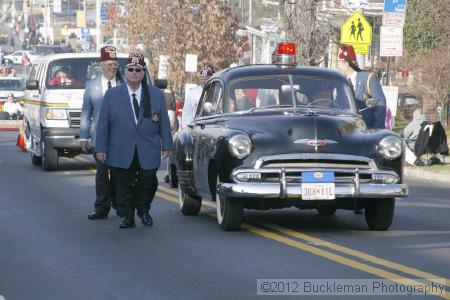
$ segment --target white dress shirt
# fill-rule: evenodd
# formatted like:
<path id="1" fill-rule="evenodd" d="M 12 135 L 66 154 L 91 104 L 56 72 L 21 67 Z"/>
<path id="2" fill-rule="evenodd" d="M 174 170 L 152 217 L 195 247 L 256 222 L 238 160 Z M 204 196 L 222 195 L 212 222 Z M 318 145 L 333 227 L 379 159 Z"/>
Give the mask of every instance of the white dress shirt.
<path id="1" fill-rule="evenodd" d="M 353 86 L 353 89 L 355 89 L 356 85 L 356 81 L 357 73 L 356 71 L 354 72 L 348 76 L 348 78 L 351 82 Z"/>
<path id="2" fill-rule="evenodd" d="M 133 113 L 134 118 L 137 125 L 138 119 L 137 121 L 136 115 L 134 110 L 133 99 L 133 95 L 134 93 L 137 100 L 138 106 L 140 106 L 141 98 L 142 85 L 140 84 L 137 90 L 133 91 L 129 86 L 127 83 L 127 88 L 128 90 L 130 103 Z"/>
<path id="3" fill-rule="evenodd" d="M 112 80 L 108 80 L 103 74 L 101 77 L 101 82 L 103 95 L 105 94 L 108 89 L 108 81 L 112 82 L 111 83 L 111 87 L 115 87 L 117 85 L 116 78 L 115 76 Z"/>

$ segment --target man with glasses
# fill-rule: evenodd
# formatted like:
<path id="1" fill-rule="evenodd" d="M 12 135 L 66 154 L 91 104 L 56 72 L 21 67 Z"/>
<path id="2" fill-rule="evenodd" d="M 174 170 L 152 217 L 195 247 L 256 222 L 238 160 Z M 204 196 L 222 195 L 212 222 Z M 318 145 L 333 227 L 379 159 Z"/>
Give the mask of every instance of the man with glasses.
<path id="1" fill-rule="evenodd" d="M 100 65 L 102 74 L 94 79 L 87 82 L 83 100 L 80 131 L 80 143 L 82 151 L 86 153 L 91 151 L 88 140 L 90 136 L 93 146 L 96 136 L 96 131 L 99 113 L 101 108 L 104 96 L 107 90 L 122 83 L 122 79 L 119 73 L 115 46 L 106 46 L 101 49 L 101 61 Z M 97 166 L 96 178 L 95 180 L 96 190 L 95 211 L 87 216 L 91 220 L 106 219 L 111 206 L 115 207 L 113 187 L 108 166 L 95 158 Z"/>
<path id="2" fill-rule="evenodd" d="M 134 212 L 135 208 L 144 226 L 153 226 L 153 220 L 149 213 L 150 207 L 158 186 L 156 173 L 161 161 L 161 149 L 165 158 L 169 156 L 173 148 L 173 144 L 170 125 L 165 98 L 161 90 L 152 86 L 148 86 L 146 77 L 144 56 L 133 52 L 129 57 L 126 70 L 126 84 L 112 89 L 106 92 L 103 105 L 100 112 L 95 143 L 95 150 L 97 159 L 110 165 L 117 194 L 117 208 L 119 215 L 124 217 L 119 226 L 121 228 L 135 228 Z"/>

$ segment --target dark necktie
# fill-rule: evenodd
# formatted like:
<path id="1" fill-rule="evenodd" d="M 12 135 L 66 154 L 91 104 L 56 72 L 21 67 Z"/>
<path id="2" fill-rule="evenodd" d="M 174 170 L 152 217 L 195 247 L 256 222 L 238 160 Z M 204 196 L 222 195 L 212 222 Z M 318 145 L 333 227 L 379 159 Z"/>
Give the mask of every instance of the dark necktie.
<path id="1" fill-rule="evenodd" d="M 136 96 L 136 94 L 134 93 L 132 94 L 133 100 L 133 105 L 136 118 L 137 119 L 138 119 L 139 113 L 139 107 L 138 102 Z"/>
<path id="2" fill-rule="evenodd" d="M 111 81 L 108 81 L 107 86 L 108 84 L 107 90 L 111 89 L 112 88 Z"/>

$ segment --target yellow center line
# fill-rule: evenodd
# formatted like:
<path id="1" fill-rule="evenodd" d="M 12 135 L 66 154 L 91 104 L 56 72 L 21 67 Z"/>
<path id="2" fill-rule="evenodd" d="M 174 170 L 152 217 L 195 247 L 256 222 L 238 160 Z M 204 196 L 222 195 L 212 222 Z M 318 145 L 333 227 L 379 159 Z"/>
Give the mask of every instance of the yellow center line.
<path id="1" fill-rule="evenodd" d="M 295 231 L 291 229 L 279 226 L 275 224 L 261 222 L 257 224 L 285 234 L 290 236 L 320 245 L 320 246 L 338 251 L 350 256 L 357 257 L 376 264 L 411 275 L 423 278 L 427 278 L 431 281 L 438 278 L 446 280 L 446 286 L 450 288 L 450 280 L 442 277 L 413 268 L 402 265 L 388 260 L 373 256 L 369 254 L 343 246 L 336 244 L 307 235 L 300 232 Z"/>
<path id="2" fill-rule="evenodd" d="M 362 271 L 402 284 L 417 285 L 423 285 L 423 283 L 417 281 L 398 274 L 368 265 L 346 257 L 306 244 L 249 224 L 244 222 L 241 227 L 251 232 L 264 237 L 281 243 L 313 254 Z M 379 265 L 411 275 L 441 284 L 441 280 L 445 280 L 445 286 L 450 287 L 450 281 L 443 277 L 412 268 L 359 251 L 310 236 L 300 232 L 274 224 L 263 222 L 257 224 L 281 233 L 300 239 L 317 244 L 322 247 L 328 248 L 345 254 L 351 256 L 366 260 Z M 177 204 L 179 203 L 177 198 L 178 192 L 164 186 L 160 185 L 155 195 L 161 198 Z M 215 204 L 208 201 L 202 201 L 202 205 L 211 208 L 216 208 Z M 434 292 L 434 295 L 441 297 L 445 299 L 450 299 L 450 293 L 446 292 L 444 296 Z M 90 170 L 95 172 L 95 168 Z"/>
<path id="3" fill-rule="evenodd" d="M 405 285 L 420 285 L 425 286 L 425 284 L 416 280 L 388 271 L 372 266 L 368 265 L 346 257 L 300 242 L 255 226 L 251 225 L 247 223 L 243 223 L 241 227 L 255 234 L 307 252 L 327 259 L 349 267 L 358 270 Z M 424 279 L 437 282 L 436 283 L 443 284 L 438 280 L 445 280 L 438 276 L 423 272 L 425 273 Z M 171 202 L 178 203 L 177 199 L 164 193 L 157 192 L 158 197 L 162 198 Z M 441 297 L 445 299 L 450 299 L 450 293 L 446 292 L 443 296 L 437 292 L 431 294 Z M 208 204 L 205 206 L 212 207 L 210 206 L 216 207 L 212 203 L 203 201 L 201 205 Z M 277 225 L 271 225 L 275 228 Z"/>

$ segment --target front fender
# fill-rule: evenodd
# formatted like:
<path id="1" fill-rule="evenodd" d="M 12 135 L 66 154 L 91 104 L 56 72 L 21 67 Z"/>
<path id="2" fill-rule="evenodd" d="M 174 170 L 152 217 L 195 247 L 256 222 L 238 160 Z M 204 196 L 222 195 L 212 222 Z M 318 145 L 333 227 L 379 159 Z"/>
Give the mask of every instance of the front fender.
<path id="1" fill-rule="evenodd" d="M 193 158 L 193 145 L 192 138 L 188 131 L 182 131 L 177 133 L 174 137 L 174 150 L 170 158 L 170 165 L 174 164 L 179 171 L 192 171 L 193 169 L 192 156 Z"/>

